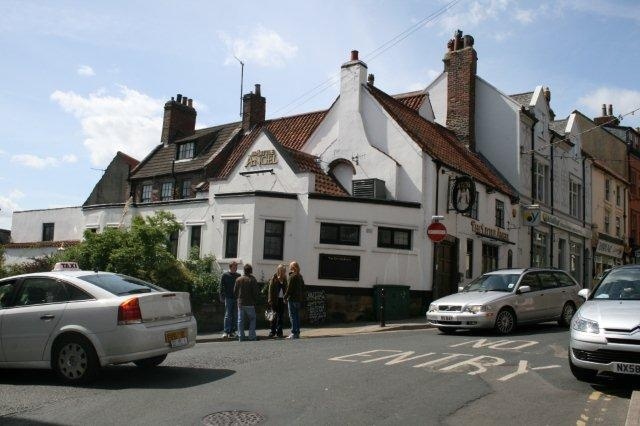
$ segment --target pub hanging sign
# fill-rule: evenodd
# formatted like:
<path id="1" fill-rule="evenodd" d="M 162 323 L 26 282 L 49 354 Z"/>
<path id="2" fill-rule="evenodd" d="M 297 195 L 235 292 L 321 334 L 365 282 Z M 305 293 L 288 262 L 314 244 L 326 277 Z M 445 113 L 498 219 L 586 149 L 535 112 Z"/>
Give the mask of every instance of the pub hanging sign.
<path id="1" fill-rule="evenodd" d="M 245 165 L 246 168 L 268 165 L 273 165 L 277 164 L 278 160 L 276 155 L 276 151 L 274 149 L 270 150 L 258 150 L 251 152 L 249 156 Z"/>

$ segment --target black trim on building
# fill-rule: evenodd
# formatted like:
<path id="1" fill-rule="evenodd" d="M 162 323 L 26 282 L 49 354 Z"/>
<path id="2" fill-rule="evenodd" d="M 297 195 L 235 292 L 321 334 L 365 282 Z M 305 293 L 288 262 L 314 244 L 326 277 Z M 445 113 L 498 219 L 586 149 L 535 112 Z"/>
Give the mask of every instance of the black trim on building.
<path id="1" fill-rule="evenodd" d="M 299 195 L 295 194 L 269 191 L 249 191 L 247 192 L 224 193 L 218 194 L 214 194 L 214 198 L 221 198 L 244 197 L 248 196 L 253 197 L 265 197 L 276 198 L 293 199 L 297 199 Z"/>
<path id="2" fill-rule="evenodd" d="M 390 205 L 394 206 L 412 208 L 421 208 L 421 203 L 415 202 L 400 201 L 394 200 L 389 200 L 366 198 L 362 198 L 343 196 L 338 196 L 325 194 L 315 193 L 309 193 L 309 199 L 318 199 L 335 201 L 350 202 L 372 204 Z"/>

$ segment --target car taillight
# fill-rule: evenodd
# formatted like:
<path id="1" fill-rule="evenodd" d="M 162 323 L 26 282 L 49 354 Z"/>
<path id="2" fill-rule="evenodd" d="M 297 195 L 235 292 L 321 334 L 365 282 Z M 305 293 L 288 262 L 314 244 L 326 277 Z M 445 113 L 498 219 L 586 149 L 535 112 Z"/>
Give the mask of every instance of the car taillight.
<path id="1" fill-rule="evenodd" d="M 118 324 L 121 325 L 140 323 L 142 322 L 142 318 L 139 303 L 138 298 L 133 298 L 127 300 L 119 305 L 118 312 Z"/>

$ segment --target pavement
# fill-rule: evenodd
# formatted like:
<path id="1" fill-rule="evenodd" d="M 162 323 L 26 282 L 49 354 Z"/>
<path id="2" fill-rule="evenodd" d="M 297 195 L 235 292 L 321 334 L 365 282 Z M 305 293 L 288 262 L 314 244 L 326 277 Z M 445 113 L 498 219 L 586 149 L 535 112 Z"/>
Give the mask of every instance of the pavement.
<path id="1" fill-rule="evenodd" d="M 408 320 L 387 321 L 385 327 L 381 327 L 379 322 L 337 324 L 326 326 L 301 328 L 300 339 L 335 337 L 370 333 L 425 329 L 432 328 L 424 319 L 415 318 Z M 221 338 L 222 331 L 212 333 L 197 333 L 196 343 L 235 341 L 236 339 Z M 258 339 L 273 339 L 268 337 L 270 329 L 260 329 L 256 331 Z M 289 333 L 285 329 L 285 338 Z"/>
<path id="2" fill-rule="evenodd" d="M 630 400 L 629 408 L 626 421 L 625 426 L 640 426 L 640 391 L 635 390 L 633 393 Z"/>

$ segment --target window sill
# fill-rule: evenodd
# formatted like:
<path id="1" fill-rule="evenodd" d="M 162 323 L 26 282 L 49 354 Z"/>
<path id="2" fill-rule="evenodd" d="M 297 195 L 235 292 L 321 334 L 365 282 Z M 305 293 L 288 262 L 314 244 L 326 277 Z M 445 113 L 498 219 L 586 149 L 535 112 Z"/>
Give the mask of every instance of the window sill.
<path id="1" fill-rule="evenodd" d="M 344 251 L 361 252 L 365 252 L 366 250 L 360 246 L 341 245 L 327 244 L 315 244 L 314 247 L 315 249 L 324 250 L 337 250 Z"/>
<path id="2" fill-rule="evenodd" d="M 371 252 L 375 253 L 394 254 L 398 254 L 412 256 L 416 256 L 418 255 L 417 251 L 408 249 L 393 248 L 389 248 L 377 247 L 371 250 Z"/>

